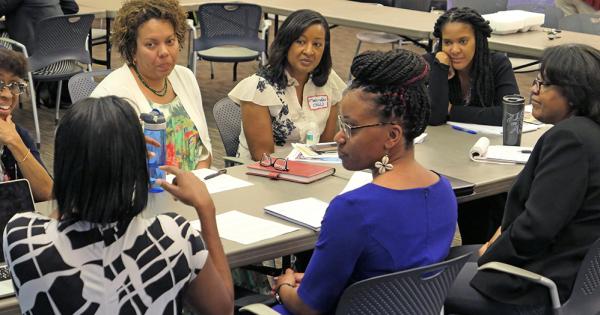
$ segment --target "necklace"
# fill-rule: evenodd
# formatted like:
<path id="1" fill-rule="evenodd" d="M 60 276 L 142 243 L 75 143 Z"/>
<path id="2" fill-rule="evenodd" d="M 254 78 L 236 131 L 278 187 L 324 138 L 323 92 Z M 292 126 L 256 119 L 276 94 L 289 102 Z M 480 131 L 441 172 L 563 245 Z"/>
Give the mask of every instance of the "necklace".
<path id="1" fill-rule="evenodd" d="M 137 75 L 142 84 L 154 94 L 160 97 L 165 96 L 167 92 L 167 87 L 168 87 L 166 77 L 164 80 L 164 84 L 162 89 L 160 90 L 156 90 L 151 87 L 145 82 L 140 73 L 135 65 L 133 67 L 135 72 Z"/>

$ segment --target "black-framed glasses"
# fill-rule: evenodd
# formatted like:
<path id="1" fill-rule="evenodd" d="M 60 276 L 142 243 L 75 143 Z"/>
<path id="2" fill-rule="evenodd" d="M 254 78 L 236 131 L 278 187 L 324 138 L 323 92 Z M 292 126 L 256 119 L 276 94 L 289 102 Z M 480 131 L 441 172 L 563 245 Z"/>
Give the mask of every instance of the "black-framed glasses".
<path id="1" fill-rule="evenodd" d="M 539 94 L 540 91 L 542 86 L 548 86 L 553 84 L 536 77 L 533 81 L 532 84 L 532 88 L 533 88 L 532 92 L 535 94 Z"/>
<path id="2" fill-rule="evenodd" d="M 349 140 L 351 137 L 352 131 L 355 130 L 363 128 L 379 126 L 387 125 L 392 124 L 398 124 L 395 122 L 382 122 L 370 124 L 361 125 L 357 126 L 353 126 L 344 121 L 341 115 L 338 115 L 338 124 L 339 128 L 347 137 Z"/>
<path id="3" fill-rule="evenodd" d="M 1 92 L 4 88 L 8 88 L 10 92 L 14 95 L 19 95 L 25 92 L 27 85 L 25 82 L 12 82 L 8 84 L 7 85 L 4 81 L 0 80 L 0 90 Z"/>
<path id="4" fill-rule="evenodd" d="M 263 155 L 260 161 L 260 165 L 266 167 L 271 167 L 271 166 L 277 170 L 284 171 L 288 171 L 288 162 L 287 158 L 275 158 L 265 153 L 263 153 Z"/>

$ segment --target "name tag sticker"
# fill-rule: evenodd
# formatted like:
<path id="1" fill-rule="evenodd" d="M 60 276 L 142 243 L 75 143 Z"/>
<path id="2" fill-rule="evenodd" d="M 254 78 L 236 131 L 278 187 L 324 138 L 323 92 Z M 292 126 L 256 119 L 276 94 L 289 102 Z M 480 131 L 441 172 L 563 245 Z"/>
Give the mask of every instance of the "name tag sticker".
<path id="1" fill-rule="evenodd" d="M 326 95 L 317 95 L 315 96 L 311 96 L 307 97 L 309 108 L 312 110 L 316 110 L 326 108 L 328 107 L 328 96 Z"/>

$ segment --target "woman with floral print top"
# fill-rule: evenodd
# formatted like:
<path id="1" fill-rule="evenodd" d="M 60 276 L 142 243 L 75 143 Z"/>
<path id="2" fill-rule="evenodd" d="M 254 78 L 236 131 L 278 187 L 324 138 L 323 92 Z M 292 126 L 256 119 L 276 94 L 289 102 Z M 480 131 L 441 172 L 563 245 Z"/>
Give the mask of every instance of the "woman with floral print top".
<path id="1" fill-rule="evenodd" d="M 307 131 L 312 131 L 320 142 L 333 141 L 337 111 L 336 106 L 346 86 L 339 76 L 333 71 L 330 50 L 330 35 L 327 21 L 318 13 L 311 10 L 299 10 L 287 17 L 270 48 L 269 63 L 255 74 L 243 80 L 229 93 L 229 97 L 241 106 L 243 131 L 240 136 L 240 144 L 239 151 L 240 157 L 257 160 L 265 153 L 282 156 L 291 142 L 305 142 Z"/>

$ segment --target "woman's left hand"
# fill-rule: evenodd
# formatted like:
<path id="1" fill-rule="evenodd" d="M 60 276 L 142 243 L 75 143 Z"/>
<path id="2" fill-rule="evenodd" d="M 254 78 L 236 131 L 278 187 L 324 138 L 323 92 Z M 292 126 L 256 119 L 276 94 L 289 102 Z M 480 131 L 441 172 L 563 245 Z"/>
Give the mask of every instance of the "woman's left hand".
<path id="1" fill-rule="evenodd" d="M 0 143 L 8 145 L 15 143 L 16 140 L 20 138 L 16 130 L 16 127 L 12 120 L 12 115 L 8 115 L 6 119 L 6 121 L 2 119 L 0 119 Z"/>
<path id="2" fill-rule="evenodd" d="M 285 283 L 292 285 L 294 287 L 296 287 L 296 274 L 292 269 L 288 268 L 289 269 L 286 269 L 285 273 L 279 276 L 274 278 L 276 281 L 275 289 L 276 288 Z"/>

